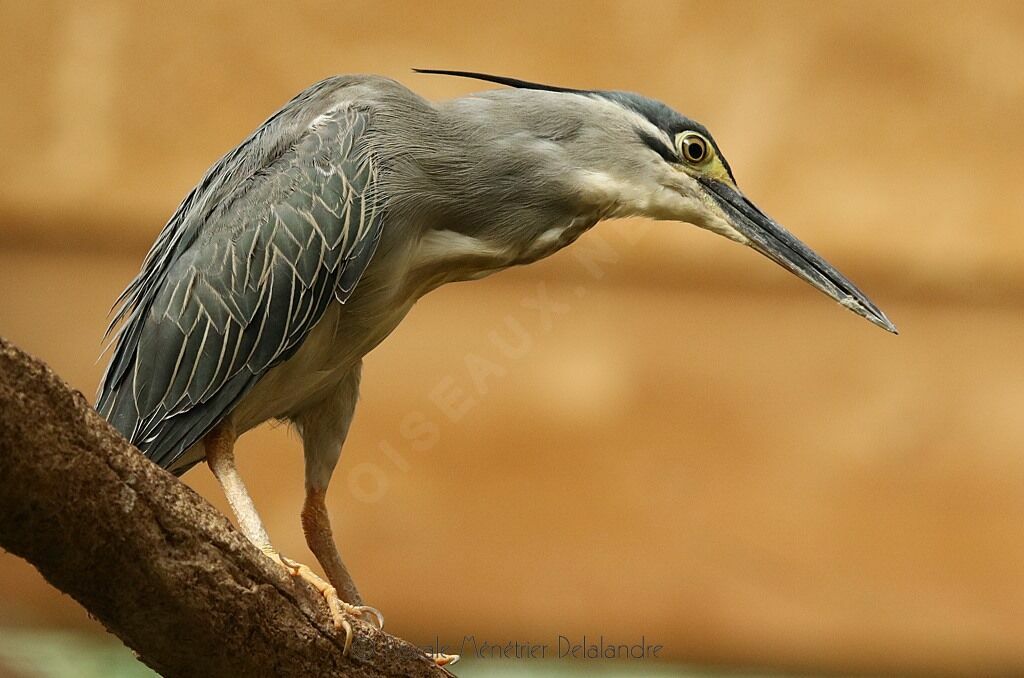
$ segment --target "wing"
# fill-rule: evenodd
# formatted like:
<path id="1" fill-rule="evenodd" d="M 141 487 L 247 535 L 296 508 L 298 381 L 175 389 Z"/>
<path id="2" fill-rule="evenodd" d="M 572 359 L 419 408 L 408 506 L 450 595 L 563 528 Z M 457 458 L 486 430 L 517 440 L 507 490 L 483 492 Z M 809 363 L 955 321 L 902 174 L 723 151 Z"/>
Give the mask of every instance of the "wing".
<path id="1" fill-rule="evenodd" d="M 127 318 L 115 340 L 116 346 L 101 388 L 97 409 L 150 458 L 167 468 L 221 420 L 268 370 L 294 353 L 335 297 L 343 303 L 353 291 L 379 240 L 382 220 L 375 193 L 375 161 L 363 142 L 370 115 L 346 103 L 312 107 L 320 113 L 308 120 L 310 106 L 295 106 L 302 94 L 274 118 L 211 169 L 161 233 L 140 274 L 122 296 L 123 305 L 113 322 Z"/>

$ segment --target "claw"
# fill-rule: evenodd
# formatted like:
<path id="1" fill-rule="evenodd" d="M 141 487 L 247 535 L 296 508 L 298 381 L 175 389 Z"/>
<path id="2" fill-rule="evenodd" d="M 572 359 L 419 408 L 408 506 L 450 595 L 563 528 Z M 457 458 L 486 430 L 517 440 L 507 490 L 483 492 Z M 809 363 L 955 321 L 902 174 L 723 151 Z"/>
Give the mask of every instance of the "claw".
<path id="1" fill-rule="evenodd" d="M 343 656 L 348 656 L 352 642 L 352 638 L 354 634 L 353 629 L 350 622 L 342 617 L 340 620 L 341 629 L 344 630 L 345 636 L 345 640 L 343 650 Z M 335 619 L 336 627 L 337 628 L 338 619 Z"/>
<path id="2" fill-rule="evenodd" d="M 342 603 L 343 610 L 349 614 L 363 619 L 367 615 L 371 615 L 370 622 L 375 624 L 378 630 L 383 630 L 384 618 L 381 612 L 377 609 L 371 606 L 361 605 L 357 606 L 346 603 Z"/>
<path id="3" fill-rule="evenodd" d="M 276 557 L 275 559 L 293 576 L 298 576 L 303 565 L 281 554 L 275 552 Z"/>

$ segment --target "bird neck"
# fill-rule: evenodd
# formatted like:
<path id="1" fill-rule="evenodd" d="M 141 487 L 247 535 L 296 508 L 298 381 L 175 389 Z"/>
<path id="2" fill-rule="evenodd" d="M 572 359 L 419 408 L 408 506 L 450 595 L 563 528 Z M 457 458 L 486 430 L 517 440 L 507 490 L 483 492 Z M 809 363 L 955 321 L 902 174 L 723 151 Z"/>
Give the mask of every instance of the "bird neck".
<path id="1" fill-rule="evenodd" d="M 402 170 L 391 174 L 400 185 L 389 186 L 389 193 L 398 198 L 402 209 L 416 215 L 426 232 L 449 232 L 463 238 L 462 245 L 477 243 L 505 265 L 528 263 L 548 255 L 570 243 L 602 216 L 600 209 L 583 201 L 575 176 L 577 169 L 568 164 L 563 147 L 552 139 L 565 132 L 559 119 L 553 128 L 523 121 L 523 111 L 501 100 L 469 97 L 438 105 L 433 119 L 419 137 L 425 141 L 405 150 Z"/>

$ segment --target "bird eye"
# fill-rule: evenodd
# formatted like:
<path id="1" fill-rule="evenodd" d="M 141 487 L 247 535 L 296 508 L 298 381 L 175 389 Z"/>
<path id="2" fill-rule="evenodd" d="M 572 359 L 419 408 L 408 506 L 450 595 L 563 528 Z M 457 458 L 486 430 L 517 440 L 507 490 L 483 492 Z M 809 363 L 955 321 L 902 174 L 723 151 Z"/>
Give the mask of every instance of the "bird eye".
<path id="1" fill-rule="evenodd" d="M 709 145 L 706 139 L 702 136 L 696 133 L 691 132 L 679 136 L 679 143 L 681 155 L 689 162 L 694 164 L 698 164 L 704 161 L 709 156 Z"/>

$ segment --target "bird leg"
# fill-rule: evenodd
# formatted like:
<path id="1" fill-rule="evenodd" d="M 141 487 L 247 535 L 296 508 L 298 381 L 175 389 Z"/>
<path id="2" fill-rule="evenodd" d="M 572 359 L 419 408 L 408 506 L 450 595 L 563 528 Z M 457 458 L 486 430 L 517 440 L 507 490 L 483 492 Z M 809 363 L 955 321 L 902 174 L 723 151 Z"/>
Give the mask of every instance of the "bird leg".
<path id="1" fill-rule="evenodd" d="M 250 541 L 261 548 L 265 545 L 269 546 L 269 537 L 263 526 L 252 500 L 236 468 L 233 449 L 237 437 L 233 423 L 229 416 L 214 427 L 203 439 L 206 455 L 206 460 L 211 470 L 221 485 L 230 506 L 237 519 L 240 530 Z"/>
<path id="2" fill-rule="evenodd" d="M 308 546 L 320 563 L 329 579 L 338 589 L 344 599 L 355 605 L 362 605 L 362 600 L 352 578 L 342 560 L 335 543 L 325 502 L 325 490 L 307 486 L 306 496 L 301 515 L 302 524 Z"/>
<path id="3" fill-rule="evenodd" d="M 243 534 L 269 558 L 283 567 L 291 576 L 300 578 L 312 585 L 324 599 L 328 607 L 335 629 L 345 631 L 344 653 L 349 652 L 353 631 L 350 623 L 343 615 L 344 611 L 357 617 L 363 615 L 363 610 L 339 600 L 335 588 L 319 577 L 306 566 L 281 556 L 273 547 L 252 500 L 236 468 L 233 451 L 236 435 L 232 421 L 228 417 L 203 438 L 207 462 L 222 487 Z"/>
<path id="4" fill-rule="evenodd" d="M 364 605 L 350 574 L 341 558 L 335 543 L 325 502 L 326 490 L 307 485 L 306 497 L 301 514 L 302 523 L 308 546 L 321 565 L 330 581 L 340 594 L 343 600 L 340 604 L 347 613 L 357 616 L 369 615 L 379 628 L 383 627 L 383 615 L 375 608 Z"/>

